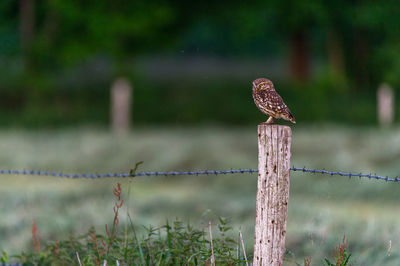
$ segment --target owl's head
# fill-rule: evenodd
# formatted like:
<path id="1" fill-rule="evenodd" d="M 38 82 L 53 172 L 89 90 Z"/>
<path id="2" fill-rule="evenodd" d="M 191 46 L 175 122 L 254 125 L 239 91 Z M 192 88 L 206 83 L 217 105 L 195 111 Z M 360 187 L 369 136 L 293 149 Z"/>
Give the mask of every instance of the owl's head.
<path id="1" fill-rule="evenodd" d="M 255 80 L 254 80 L 252 84 L 253 84 L 253 90 L 274 90 L 274 86 L 272 82 L 269 80 L 265 78 L 259 78 Z"/>

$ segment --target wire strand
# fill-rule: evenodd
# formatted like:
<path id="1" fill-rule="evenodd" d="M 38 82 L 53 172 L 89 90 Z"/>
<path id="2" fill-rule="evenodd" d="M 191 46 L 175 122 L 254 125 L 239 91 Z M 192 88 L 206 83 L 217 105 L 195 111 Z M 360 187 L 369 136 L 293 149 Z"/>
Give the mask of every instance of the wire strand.
<path id="1" fill-rule="evenodd" d="M 56 177 L 77 179 L 81 178 L 86 179 L 109 178 L 125 178 L 145 176 L 171 176 L 194 175 L 198 176 L 201 175 L 213 175 L 240 174 L 257 173 L 258 169 L 246 169 L 214 170 L 188 171 L 154 171 L 131 173 L 98 173 L 76 174 L 78 173 L 71 174 L 59 172 L 27 170 L 16 170 L 0 169 L 0 175 L 23 175 L 46 176 L 52 176 Z M 346 176 L 350 178 L 354 177 L 380 180 L 390 182 L 400 182 L 400 178 L 398 177 L 393 178 L 372 174 L 355 173 L 339 171 L 330 171 L 318 169 L 301 168 L 291 167 L 290 170 L 296 172 L 301 172 L 317 174 L 322 174 L 334 176 Z"/>

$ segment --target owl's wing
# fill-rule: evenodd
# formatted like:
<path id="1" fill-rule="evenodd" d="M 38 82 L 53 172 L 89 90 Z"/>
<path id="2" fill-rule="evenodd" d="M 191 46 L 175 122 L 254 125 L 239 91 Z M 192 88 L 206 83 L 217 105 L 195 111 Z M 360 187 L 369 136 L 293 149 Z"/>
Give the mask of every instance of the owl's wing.
<path id="1" fill-rule="evenodd" d="M 259 97 L 260 95 L 260 100 L 262 101 L 263 105 L 271 111 L 275 113 L 290 112 L 288 108 L 284 102 L 283 101 L 280 95 L 275 91 L 261 91 Z"/>

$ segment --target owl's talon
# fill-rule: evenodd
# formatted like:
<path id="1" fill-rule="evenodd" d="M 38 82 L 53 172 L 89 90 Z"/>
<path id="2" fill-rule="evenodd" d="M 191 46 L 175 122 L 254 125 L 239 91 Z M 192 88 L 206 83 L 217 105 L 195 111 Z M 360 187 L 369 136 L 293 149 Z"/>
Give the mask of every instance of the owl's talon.
<path id="1" fill-rule="evenodd" d="M 265 123 L 266 124 L 273 124 L 274 120 L 274 119 L 271 115 Z"/>

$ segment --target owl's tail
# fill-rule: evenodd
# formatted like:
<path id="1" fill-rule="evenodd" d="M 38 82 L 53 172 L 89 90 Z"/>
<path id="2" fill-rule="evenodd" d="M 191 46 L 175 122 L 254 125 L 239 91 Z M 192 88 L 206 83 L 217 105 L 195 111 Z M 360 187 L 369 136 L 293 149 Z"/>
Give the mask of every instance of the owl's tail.
<path id="1" fill-rule="evenodd" d="M 296 121 L 293 115 L 289 110 L 288 113 L 289 119 L 292 123 L 296 124 Z"/>

